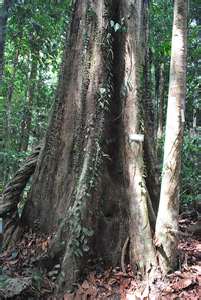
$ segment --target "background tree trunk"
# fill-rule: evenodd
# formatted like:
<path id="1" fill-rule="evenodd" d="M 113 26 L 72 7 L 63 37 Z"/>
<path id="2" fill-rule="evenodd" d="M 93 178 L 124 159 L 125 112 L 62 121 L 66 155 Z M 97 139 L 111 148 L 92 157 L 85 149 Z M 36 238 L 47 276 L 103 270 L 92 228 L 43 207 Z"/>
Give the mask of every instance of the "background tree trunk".
<path id="1" fill-rule="evenodd" d="M 4 50 L 6 35 L 6 25 L 8 16 L 8 12 L 9 8 L 11 5 L 11 0 L 3 0 L 5 1 L 1 1 L 0 6 L 0 86 L 1 88 L 2 82 L 3 71 L 4 59 Z"/>
<path id="2" fill-rule="evenodd" d="M 158 209 L 160 188 L 159 179 L 159 174 L 157 166 L 156 140 L 155 137 L 155 119 L 153 97 L 152 93 L 151 62 L 151 51 L 148 46 L 149 44 L 149 13 L 148 2 L 145 1 L 143 9 L 143 27 L 144 37 L 143 46 L 145 50 L 143 66 L 143 86 L 140 88 L 143 90 L 142 97 L 142 102 L 143 122 L 145 138 L 144 139 L 144 148 L 143 146 L 144 154 L 144 161 L 146 162 L 145 179 L 147 187 L 153 207 L 155 214 L 157 214 Z M 154 225 L 153 230 L 155 227 L 155 223 L 151 225 Z"/>
<path id="3" fill-rule="evenodd" d="M 20 151 L 27 151 L 29 143 L 29 138 L 31 129 L 32 115 L 33 104 L 35 93 L 37 74 L 38 65 L 37 58 L 37 54 L 33 55 L 32 54 L 31 63 L 31 67 L 29 79 L 28 93 L 27 98 L 27 102 L 25 106 L 23 118 L 21 125 L 21 132 L 20 147 Z"/>
<path id="4" fill-rule="evenodd" d="M 16 73 L 18 65 L 19 56 L 19 52 L 20 51 L 16 50 L 16 55 L 13 62 L 13 72 L 9 83 L 8 86 L 7 94 L 5 98 L 5 107 L 6 111 L 5 118 L 5 123 L 6 129 L 5 127 L 6 137 L 5 145 L 8 149 L 11 141 L 12 129 L 12 100 L 14 89 Z"/>
<path id="5" fill-rule="evenodd" d="M 157 139 L 161 139 L 163 135 L 163 124 L 164 112 L 163 114 L 164 106 L 164 64 L 161 64 L 159 70 L 159 103 L 158 123 L 157 138 Z"/>
<path id="6" fill-rule="evenodd" d="M 184 124 L 185 97 L 186 87 L 186 77 L 187 33 L 187 0 L 174 0 L 174 16 L 172 40 L 172 48 L 171 57 L 170 76 L 168 102 L 166 131 L 165 136 L 164 157 L 161 189 L 159 209 L 156 227 L 156 242 L 158 246 L 160 266 L 163 272 L 166 273 L 177 266 L 177 238 L 178 224 L 179 202 L 180 171 L 181 169 L 181 154 Z"/>

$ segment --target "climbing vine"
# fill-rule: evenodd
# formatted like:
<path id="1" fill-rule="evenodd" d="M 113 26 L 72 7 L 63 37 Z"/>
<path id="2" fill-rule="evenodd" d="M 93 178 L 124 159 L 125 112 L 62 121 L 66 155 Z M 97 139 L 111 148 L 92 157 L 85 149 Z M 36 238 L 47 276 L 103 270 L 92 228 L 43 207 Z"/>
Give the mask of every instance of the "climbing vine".
<path id="1" fill-rule="evenodd" d="M 80 133 L 84 137 L 80 143 L 78 151 L 82 150 L 81 156 L 83 160 L 77 160 L 77 167 L 77 177 L 73 197 L 73 204 L 69 211 L 69 224 L 72 237 L 69 247 L 75 257 L 79 257 L 83 255 L 83 252 L 89 251 L 89 247 L 88 243 L 89 239 L 93 234 L 93 230 L 84 225 L 83 207 L 86 207 L 88 199 L 91 199 L 92 195 L 95 190 L 102 171 L 103 159 L 104 154 L 102 149 L 103 147 L 103 141 L 104 123 L 105 115 L 109 109 L 113 92 L 112 63 L 113 65 L 113 42 L 112 29 L 110 25 L 110 7 L 108 7 L 108 1 L 105 1 L 105 9 L 104 16 L 107 21 L 107 25 L 100 34 L 97 30 L 94 39 L 95 43 L 100 44 L 103 63 L 106 67 L 103 76 L 103 81 L 98 90 L 96 96 L 96 110 L 88 123 L 87 128 L 84 128 L 84 119 L 80 127 Z M 86 31 L 84 37 L 84 58 L 85 64 L 83 76 L 85 77 L 82 93 L 83 101 L 86 101 L 86 92 L 89 82 L 89 71 L 91 55 L 89 46 L 90 40 Z M 87 20 L 88 24 L 93 23 L 96 17 L 95 13 L 92 9 L 88 7 L 87 12 L 88 15 Z"/>

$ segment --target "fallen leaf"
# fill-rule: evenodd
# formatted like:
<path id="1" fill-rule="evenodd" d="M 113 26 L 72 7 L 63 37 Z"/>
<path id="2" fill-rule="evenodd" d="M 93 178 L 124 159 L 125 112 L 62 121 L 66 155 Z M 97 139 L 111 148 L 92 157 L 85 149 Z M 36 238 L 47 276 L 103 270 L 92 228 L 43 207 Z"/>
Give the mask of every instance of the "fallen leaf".
<path id="1" fill-rule="evenodd" d="M 109 279 L 108 283 L 109 285 L 113 285 L 113 284 L 117 283 L 117 279 L 113 278 L 112 278 L 110 279 Z"/>
<path id="2" fill-rule="evenodd" d="M 90 286 L 87 280 L 85 280 L 82 284 L 82 288 L 85 290 L 89 289 Z"/>
<path id="3" fill-rule="evenodd" d="M 74 292 L 73 294 L 71 293 L 66 293 L 63 298 L 63 300 L 74 300 L 75 296 Z"/>
<path id="4" fill-rule="evenodd" d="M 172 288 L 177 291 L 185 289 L 189 287 L 197 284 L 197 282 L 193 279 L 189 278 L 185 278 L 187 279 L 179 280 L 175 283 L 171 285 Z"/>

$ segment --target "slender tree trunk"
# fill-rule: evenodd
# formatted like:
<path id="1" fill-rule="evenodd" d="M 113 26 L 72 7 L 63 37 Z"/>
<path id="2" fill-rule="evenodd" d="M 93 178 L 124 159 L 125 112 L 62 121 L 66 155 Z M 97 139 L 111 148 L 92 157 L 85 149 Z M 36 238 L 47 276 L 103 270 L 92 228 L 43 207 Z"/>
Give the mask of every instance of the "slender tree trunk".
<path id="1" fill-rule="evenodd" d="M 35 93 L 36 82 L 37 76 L 38 63 L 37 60 L 36 55 L 32 55 L 31 64 L 31 69 L 29 78 L 28 89 L 27 101 L 26 106 L 24 110 L 24 114 L 23 119 L 21 125 L 21 134 L 20 147 L 19 145 L 20 151 L 27 151 L 29 143 L 30 132 L 31 130 L 32 114 L 33 104 Z"/>
<path id="2" fill-rule="evenodd" d="M 8 15 L 8 10 L 11 5 L 11 0 L 5 0 L 0 2 L 0 88 L 2 84 L 3 69 L 4 61 L 4 50 L 6 35 L 6 26 Z"/>
<path id="3" fill-rule="evenodd" d="M 158 122 L 157 139 L 161 139 L 163 135 L 163 120 L 164 116 L 163 112 L 164 108 L 164 64 L 162 64 L 160 65 L 159 74 L 160 72 L 159 79 L 159 105 Z"/>
<path id="4" fill-rule="evenodd" d="M 123 101 L 123 127 L 124 131 L 122 137 L 123 139 L 122 144 L 124 167 L 124 174 L 126 185 L 126 191 L 129 203 L 130 223 L 130 228 L 129 232 L 130 238 L 131 263 L 134 269 L 140 271 L 144 277 L 148 271 L 156 266 L 156 258 L 152 238 L 152 234 L 149 219 L 148 203 L 150 203 L 149 195 L 144 177 L 145 173 L 145 166 L 143 160 L 143 144 L 144 140 L 143 135 L 144 133 L 141 127 L 141 121 L 143 117 L 142 111 L 140 107 L 142 104 L 142 99 L 140 91 L 142 86 L 141 83 L 141 75 L 144 57 L 143 44 L 143 14 L 144 12 L 143 1 L 133 1 L 121 0 L 121 18 L 125 18 L 127 31 L 124 38 L 123 47 L 125 57 L 122 82 L 126 83 L 125 99 Z"/>
<path id="5" fill-rule="evenodd" d="M 143 84 L 142 88 L 143 92 L 143 96 L 142 100 L 143 104 L 143 121 L 145 137 L 144 140 L 144 160 L 146 163 L 146 168 L 145 172 L 146 176 L 145 179 L 147 187 L 153 207 L 156 215 L 158 210 L 160 188 L 159 179 L 159 173 L 157 167 L 157 163 L 155 131 L 155 123 L 154 106 L 152 94 L 152 90 L 151 86 L 152 84 L 151 71 L 151 51 L 148 46 L 149 36 L 149 17 L 148 2 L 144 4 L 144 12 L 143 10 L 144 18 L 144 27 L 143 31 L 145 32 L 144 39 L 145 57 L 143 65 Z M 153 230 L 155 227 L 155 223 L 151 225 L 154 225 Z"/>
<path id="6" fill-rule="evenodd" d="M 13 67 L 13 72 L 10 79 L 8 86 L 7 94 L 5 98 L 5 103 L 6 113 L 5 117 L 6 121 L 6 130 L 5 128 L 6 134 L 6 145 L 8 149 L 11 141 L 12 129 L 12 99 L 14 90 L 16 73 L 18 65 L 19 51 L 20 50 L 16 50 L 16 54 L 14 58 Z"/>
<path id="7" fill-rule="evenodd" d="M 166 131 L 165 138 L 164 157 L 162 179 L 160 201 L 156 227 L 156 243 L 158 247 L 158 251 L 160 266 L 163 272 L 166 273 L 176 267 L 177 261 L 177 238 L 178 224 L 179 202 L 180 171 L 181 169 L 181 153 L 184 125 L 185 96 L 186 88 L 186 77 L 187 27 L 187 0 L 174 0 L 174 15 L 172 41 L 171 63 L 170 70 L 170 76 L 168 102 Z"/>

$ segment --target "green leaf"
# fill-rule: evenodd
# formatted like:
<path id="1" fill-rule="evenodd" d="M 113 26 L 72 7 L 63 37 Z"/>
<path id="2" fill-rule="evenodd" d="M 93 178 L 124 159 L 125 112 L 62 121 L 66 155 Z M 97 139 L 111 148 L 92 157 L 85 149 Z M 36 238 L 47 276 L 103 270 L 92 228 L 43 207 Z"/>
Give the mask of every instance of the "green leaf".
<path id="1" fill-rule="evenodd" d="M 85 236 L 89 237 L 93 236 L 94 232 L 92 229 L 89 229 L 84 227 L 83 230 L 83 234 L 84 232 Z"/>
<path id="2" fill-rule="evenodd" d="M 106 93 L 106 89 L 104 88 L 100 88 L 99 90 L 101 95 L 105 94 Z"/>
<path id="3" fill-rule="evenodd" d="M 117 22 L 114 26 L 114 31 L 117 32 L 121 27 L 122 26 L 118 23 Z"/>
<path id="4" fill-rule="evenodd" d="M 89 247 L 87 244 L 85 245 L 83 245 L 83 250 L 84 252 L 88 252 L 90 248 Z"/>
<path id="5" fill-rule="evenodd" d="M 115 23 L 112 19 L 110 22 L 110 26 L 113 27 L 114 27 Z"/>

